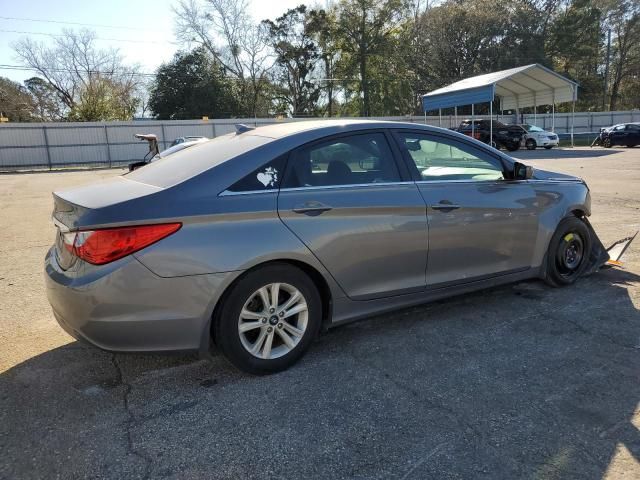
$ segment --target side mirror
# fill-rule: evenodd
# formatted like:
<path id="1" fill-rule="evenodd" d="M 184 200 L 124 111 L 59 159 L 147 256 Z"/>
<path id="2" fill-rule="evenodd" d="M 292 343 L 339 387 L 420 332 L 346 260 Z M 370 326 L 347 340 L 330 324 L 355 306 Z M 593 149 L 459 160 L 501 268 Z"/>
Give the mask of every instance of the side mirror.
<path id="1" fill-rule="evenodd" d="M 516 180 L 527 180 L 533 178 L 533 167 L 525 165 L 519 162 L 514 162 L 513 177 Z"/>

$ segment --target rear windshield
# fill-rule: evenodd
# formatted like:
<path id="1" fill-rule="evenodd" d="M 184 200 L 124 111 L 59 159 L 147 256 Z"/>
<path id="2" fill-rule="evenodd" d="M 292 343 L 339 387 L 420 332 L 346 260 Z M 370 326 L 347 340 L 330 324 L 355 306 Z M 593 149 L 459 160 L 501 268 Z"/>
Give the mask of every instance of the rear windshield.
<path id="1" fill-rule="evenodd" d="M 272 138 L 253 135 L 238 135 L 234 133 L 218 137 L 212 140 L 180 151 L 155 161 L 126 175 L 127 179 L 164 188 L 178 184 L 230 159 L 263 145 L 273 140 Z"/>

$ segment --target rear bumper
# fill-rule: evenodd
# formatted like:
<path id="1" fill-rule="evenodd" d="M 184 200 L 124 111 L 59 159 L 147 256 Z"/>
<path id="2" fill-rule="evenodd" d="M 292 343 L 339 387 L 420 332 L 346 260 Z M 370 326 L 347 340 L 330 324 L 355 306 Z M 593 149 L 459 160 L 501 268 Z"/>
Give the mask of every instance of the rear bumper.
<path id="1" fill-rule="evenodd" d="M 152 273 L 132 256 L 102 267 L 94 267 L 87 264 L 77 266 L 74 271 L 63 271 L 59 266 L 52 248 L 45 258 L 45 276 L 47 296 L 56 319 L 62 328 L 72 336 L 105 350 L 123 352 L 179 351 L 202 350 L 208 343 L 210 319 L 216 302 L 222 291 L 231 280 L 233 273 L 200 275 L 183 277 L 163 278 Z"/>

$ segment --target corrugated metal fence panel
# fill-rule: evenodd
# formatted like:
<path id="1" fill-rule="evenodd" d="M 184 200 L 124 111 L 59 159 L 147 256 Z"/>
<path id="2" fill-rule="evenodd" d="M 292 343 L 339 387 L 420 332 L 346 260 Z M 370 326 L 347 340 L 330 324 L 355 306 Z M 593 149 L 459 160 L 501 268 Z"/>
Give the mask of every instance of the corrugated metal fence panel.
<path id="1" fill-rule="evenodd" d="M 0 170 L 10 170 L 83 166 L 117 166 L 142 159 L 148 151 L 147 143 L 134 138 L 135 133 L 149 133 L 157 135 L 161 150 L 167 148 L 177 136 L 201 136 L 212 137 L 234 132 L 236 123 L 258 126 L 291 121 L 303 121 L 307 119 L 264 119 L 224 119 L 173 121 L 144 120 L 127 122 L 47 123 L 0 124 Z M 598 132 L 601 127 L 633 121 L 640 122 L 640 111 L 626 112 L 575 112 L 574 133 Z M 517 119 L 515 115 L 502 115 L 497 118 L 506 123 L 525 121 L 549 130 L 555 122 L 555 131 L 559 133 L 571 133 L 571 113 L 556 114 L 554 122 L 550 113 L 535 115 L 523 115 L 523 119 Z M 468 115 L 460 115 L 456 118 L 449 111 L 441 116 L 373 117 L 379 120 L 404 121 L 451 128 Z M 476 118 L 489 118 L 477 114 Z"/>

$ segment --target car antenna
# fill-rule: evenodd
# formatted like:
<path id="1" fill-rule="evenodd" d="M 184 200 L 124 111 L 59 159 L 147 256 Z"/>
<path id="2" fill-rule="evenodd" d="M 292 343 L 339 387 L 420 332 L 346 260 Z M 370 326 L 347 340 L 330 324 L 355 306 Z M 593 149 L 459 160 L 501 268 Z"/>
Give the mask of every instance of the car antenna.
<path id="1" fill-rule="evenodd" d="M 255 127 L 249 126 L 245 124 L 235 124 L 236 135 L 237 134 L 238 135 L 255 129 Z"/>

